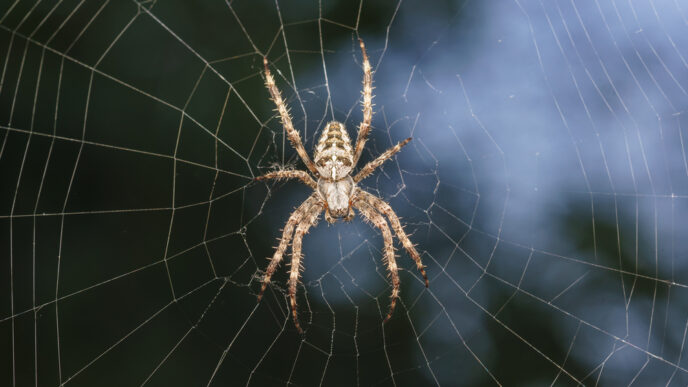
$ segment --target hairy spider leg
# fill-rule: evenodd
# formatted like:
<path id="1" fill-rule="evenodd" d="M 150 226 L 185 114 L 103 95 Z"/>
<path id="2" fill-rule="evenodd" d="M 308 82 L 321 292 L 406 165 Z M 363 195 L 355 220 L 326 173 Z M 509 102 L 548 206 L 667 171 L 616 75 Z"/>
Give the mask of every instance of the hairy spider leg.
<path id="1" fill-rule="evenodd" d="M 298 317 L 296 296 L 297 288 L 300 281 L 300 275 L 303 269 L 301 262 L 302 256 L 302 242 L 304 235 L 308 233 L 309 229 L 317 224 L 319 216 L 323 209 L 322 205 L 318 203 L 308 209 L 308 213 L 299 224 L 295 232 L 292 247 L 292 258 L 290 272 L 290 277 L 288 281 L 291 306 L 294 323 L 299 332 L 304 333 L 299 323 Z"/>
<path id="2" fill-rule="evenodd" d="M 313 189 L 317 189 L 317 185 L 315 181 L 307 172 L 300 170 L 279 170 L 277 171 L 270 172 L 263 175 L 255 178 L 255 180 L 261 181 L 259 180 L 274 179 L 278 180 L 291 179 L 296 178 Z"/>
<path id="3" fill-rule="evenodd" d="M 412 139 L 410 137 L 398 143 L 384 152 L 374 160 L 373 160 L 368 163 L 355 175 L 353 179 L 357 183 L 362 180 L 369 176 L 374 170 L 380 166 L 394 155 L 400 151 L 402 147 L 409 143 Z"/>
<path id="4" fill-rule="evenodd" d="M 362 153 L 371 128 L 372 114 L 373 114 L 372 93 L 373 88 L 372 71 L 363 41 L 359 38 L 359 44 L 362 52 L 363 64 L 363 88 L 362 92 L 363 98 L 362 102 L 363 110 L 363 119 L 360 124 L 354 153 L 353 164 L 356 165 Z"/>
<path id="5" fill-rule="evenodd" d="M 314 193 L 307 199 L 292 213 L 285 226 L 278 246 L 267 268 L 262 282 L 261 289 L 257 298 L 258 302 L 261 300 L 265 290 L 270 282 L 271 277 L 279 266 L 280 263 L 292 237 L 296 225 L 301 223 L 303 219 L 311 208 L 317 205 L 318 201 L 317 193 Z"/>
<path id="6" fill-rule="evenodd" d="M 360 195 L 369 203 L 388 218 L 393 229 L 398 238 L 413 260 L 415 261 L 417 269 L 421 274 L 423 276 L 425 287 L 429 287 L 429 282 L 425 271 L 425 267 L 422 262 L 420 255 L 411 241 L 405 232 L 398 217 L 389 204 L 377 197 L 365 191 L 360 191 Z"/>
<path id="7" fill-rule="evenodd" d="M 392 283 L 393 288 L 390 297 L 390 302 L 389 311 L 383 323 L 387 322 L 393 314 L 400 291 L 400 282 L 391 232 L 387 223 L 379 212 L 364 199 L 355 200 L 355 205 L 362 215 L 367 220 L 380 230 L 382 234 L 384 242 L 384 261 L 387 265 L 388 270 Z"/>
<path id="8" fill-rule="evenodd" d="M 294 129 L 290 115 L 287 107 L 281 96 L 280 90 L 276 87 L 275 81 L 269 69 L 267 58 L 263 58 L 265 77 L 265 84 L 280 115 L 282 124 L 291 143 L 307 167 L 314 175 L 318 176 L 318 173 L 314 163 L 311 160 L 303 146 L 299 133 Z"/>

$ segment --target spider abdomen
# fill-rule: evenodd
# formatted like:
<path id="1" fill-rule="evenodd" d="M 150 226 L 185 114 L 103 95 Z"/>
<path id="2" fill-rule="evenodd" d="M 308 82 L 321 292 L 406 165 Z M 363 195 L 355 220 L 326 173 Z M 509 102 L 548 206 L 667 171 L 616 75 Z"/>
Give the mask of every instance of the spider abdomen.
<path id="1" fill-rule="evenodd" d="M 319 140 L 315 150 L 314 159 L 316 167 L 321 177 L 333 181 L 337 181 L 349 175 L 353 166 L 353 151 L 350 139 L 344 125 L 338 122 L 334 121 L 327 124 Z"/>
<path id="2" fill-rule="evenodd" d="M 349 215 L 350 209 L 350 200 L 354 187 L 353 179 L 349 176 L 348 176 L 338 181 L 330 181 L 326 179 L 319 179 L 317 184 L 318 192 L 322 198 L 327 204 L 327 210 L 333 218 L 341 218 Z"/>

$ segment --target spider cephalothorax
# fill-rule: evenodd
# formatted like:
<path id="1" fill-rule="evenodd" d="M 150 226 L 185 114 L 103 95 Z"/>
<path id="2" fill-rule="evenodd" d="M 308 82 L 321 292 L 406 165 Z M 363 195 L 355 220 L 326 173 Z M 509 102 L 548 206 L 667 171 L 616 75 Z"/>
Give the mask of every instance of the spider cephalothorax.
<path id="1" fill-rule="evenodd" d="M 351 141 L 343 124 L 335 121 L 328 123 L 318 141 L 312 162 L 305 150 L 298 133 L 294 128 L 289 113 L 268 67 L 268 60 L 264 57 L 265 83 L 280 115 L 282 124 L 291 143 L 311 173 L 317 178 L 317 182 L 304 170 L 283 170 L 271 172 L 256 179 L 297 178 L 316 191 L 292 213 L 284 229 L 279 244 L 263 278 L 258 300 L 260 301 L 272 275 L 280 263 L 292 237 L 292 259 L 289 282 L 289 292 L 294 323 L 298 330 L 302 332 L 297 316 L 296 290 L 301 269 L 302 238 L 317 221 L 320 213 L 324 211 L 326 220 L 333 224 L 339 217 L 349 222 L 354 216 L 354 208 L 358 209 L 364 218 L 380 229 L 384 240 L 384 259 L 387 264 L 393 287 L 388 315 L 385 322 L 392 316 L 399 293 L 399 279 L 390 225 L 409 254 L 414 260 L 428 287 L 428 280 L 420 256 L 404 231 L 399 219 L 390 206 L 379 198 L 359 188 L 356 184 L 369 175 L 411 140 L 410 138 L 400 142 L 366 165 L 352 177 L 351 174 L 360 157 L 370 130 L 372 115 L 372 71 L 363 42 L 359 40 L 363 61 L 363 120 L 360 125 L 355 148 L 351 147 Z"/>

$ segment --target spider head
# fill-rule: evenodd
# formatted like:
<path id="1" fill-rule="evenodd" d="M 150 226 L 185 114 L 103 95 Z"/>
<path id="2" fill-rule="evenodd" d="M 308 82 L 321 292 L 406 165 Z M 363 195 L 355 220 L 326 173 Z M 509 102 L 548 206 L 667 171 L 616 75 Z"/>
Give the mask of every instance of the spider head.
<path id="1" fill-rule="evenodd" d="M 353 151 L 350 139 L 346 130 L 343 124 L 334 121 L 327 124 L 317 144 L 314 157 L 314 162 L 319 173 L 322 178 L 332 181 L 337 181 L 342 179 L 349 175 L 353 167 Z"/>
<path id="2" fill-rule="evenodd" d="M 348 221 L 353 217 L 353 212 L 351 208 L 351 198 L 353 194 L 355 185 L 353 179 L 349 176 L 337 181 L 332 181 L 322 178 L 318 180 L 317 187 L 318 192 L 326 205 L 326 218 L 328 222 L 332 223 L 341 218 Z"/>

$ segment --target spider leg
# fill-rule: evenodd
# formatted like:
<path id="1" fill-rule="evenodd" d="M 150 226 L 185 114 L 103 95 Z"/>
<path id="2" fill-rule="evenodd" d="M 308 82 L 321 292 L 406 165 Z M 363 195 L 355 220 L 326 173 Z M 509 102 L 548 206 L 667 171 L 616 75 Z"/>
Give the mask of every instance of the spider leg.
<path id="1" fill-rule="evenodd" d="M 300 223 L 306 215 L 309 209 L 318 202 L 317 196 L 316 192 L 307 199 L 292 213 L 285 226 L 278 246 L 269 264 L 262 281 L 261 289 L 257 298 L 258 302 L 261 300 L 265 290 L 270 282 L 271 277 L 277 269 L 290 242 L 296 225 Z"/>
<path id="2" fill-rule="evenodd" d="M 316 176 L 319 176 L 315 165 L 308 155 L 302 143 L 299 133 L 294 129 L 291 118 L 286 105 L 281 96 L 281 94 L 269 69 L 267 58 L 263 58 L 265 77 L 265 84 L 280 115 L 282 124 L 291 143 L 309 170 Z"/>
<path id="3" fill-rule="evenodd" d="M 276 179 L 278 180 L 283 179 L 290 179 L 294 178 L 298 179 L 302 182 L 310 187 L 315 190 L 317 189 L 317 183 L 313 179 L 307 172 L 300 170 L 277 170 L 255 178 L 255 180 Z"/>
<path id="4" fill-rule="evenodd" d="M 313 225 L 317 224 L 318 218 L 323 209 L 322 205 L 316 202 L 307 209 L 307 215 L 301 221 L 297 227 L 294 236 L 292 247 L 292 257 L 290 273 L 290 277 L 288 281 L 289 287 L 289 291 L 293 320 L 298 332 L 303 333 L 298 320 L 296 293 L 300 275 L 303 268 L 301 264 L 302 254 L 302 243 L 303 237 Z"/>
<path id="5" fill-rule="evenodd" d="M 384 257 L 391 279 L 393 287 L 390 299 L 389 311 L 383 323 L 386 323 L 391 317 L 394 311 L 400 290 L 400 279 L 398 273 L 398 268 L 396 263 L 392 235 L 387 223 L 380 213 L 363 199 L 355 201 L 355 205 L 366 220 L 370 222 L 381 231 L 384 242 Z"/>
<path id="6" fill-rule="evenodd" d="M 429 287 L 429 282 L 420 255 L 407 235 L 404 231 L 402 226 L 398 217 L 389 204 L 377 197 L 367 192 L 361 190 L 359 194 L 365 200 L 378 210 L 381 213 L 387 216 L 394 231 L 398 238 L 413 260 L 415 261 L 417 268 L 421 274 L 423 276 L 426 288 Z"/>
<path id="7" fill-rule="evenodd" d="M 395 154 L 401 150 L 401 148 L 411 141 L 412 138 L 408 138 L 400 142 L 394 146 L 390 148 L 383 153 L 374 160 L 366 164 L 353 178 L 356 183 L 364 179 L 369 176 L 372 172 Z"/>
<path id="8" fill-rule="evenodd" d="M 359 42 L 362 53 L 364 74 L 363 81 L 363 99 L 362 103 L 363 107 L 363 119 L 359 127 L 353 162 L 354 167 L 356 165 L 361 155 L 371 128 L 372 112 L 372 70 L 363 41 L 359 38 Z"/>

